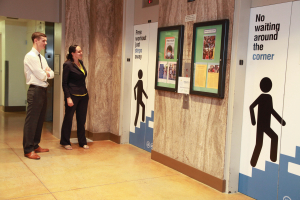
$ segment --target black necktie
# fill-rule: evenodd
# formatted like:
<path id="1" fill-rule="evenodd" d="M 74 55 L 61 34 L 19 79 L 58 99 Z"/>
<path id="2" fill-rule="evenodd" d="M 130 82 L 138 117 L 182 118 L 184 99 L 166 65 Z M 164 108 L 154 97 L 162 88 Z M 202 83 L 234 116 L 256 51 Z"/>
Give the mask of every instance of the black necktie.
<path id="1" fill-rule="evenodd" d="M 40 60 L 41 66 L 42 70 L 43 69 L 42 65 L 41 58 L 40 54 L 38 54 Z"/>
<path id="2" fill-rule="evenodd" d="M 38 56 L 40 60 L 41 66 L 42 71 L 43 69 L 41 59 L 41 57 L 39 53 Z M 49 82 L 45 81 L 43 82 L 47 83 Z"/>

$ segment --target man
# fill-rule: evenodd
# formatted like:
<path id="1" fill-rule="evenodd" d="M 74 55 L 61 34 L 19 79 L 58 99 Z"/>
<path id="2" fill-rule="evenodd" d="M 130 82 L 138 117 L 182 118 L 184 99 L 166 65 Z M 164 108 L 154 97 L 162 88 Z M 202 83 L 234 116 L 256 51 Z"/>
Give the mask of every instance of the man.
<path id="1" fill-rule="evenodd" d="M 40 159 L 40 157 L 37 153 L 45 152 L 49 152 L 49 149 L 44 149 L 39 146 L 43 124 L 45 118 L 47 102 L 47 88 L 48 84 L 47 79 L 51 79 L 54 78 L 54 73 L 49 67 L 45 58 L 39 52 L 44 49 L 47 43 L 47 37 L 44 33 L 36 32 L 32 34 L 33 47 L 30 52 L 25 55 L 24 62 L 24 71 L 26 80 L 26 84 L 30 85 L 27 94 L 27 99 L 28 105 L 24 128 L 23 143 L 24 153 L 25 157 L 32 159 Z"/>

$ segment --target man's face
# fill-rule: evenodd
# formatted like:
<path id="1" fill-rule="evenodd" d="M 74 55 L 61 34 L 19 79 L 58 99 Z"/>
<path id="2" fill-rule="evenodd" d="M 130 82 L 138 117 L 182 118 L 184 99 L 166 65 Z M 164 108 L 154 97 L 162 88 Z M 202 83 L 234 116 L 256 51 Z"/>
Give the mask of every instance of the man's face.
<path id="1" fill-rule="evenodd" d="M 36 40 L 36 44 L 38 49 L 41 50 L 45 49 L 45 48 L 47 44 L 47 37 L 42 37 L 42 36 L 38 39 L 34 39 Z"/>

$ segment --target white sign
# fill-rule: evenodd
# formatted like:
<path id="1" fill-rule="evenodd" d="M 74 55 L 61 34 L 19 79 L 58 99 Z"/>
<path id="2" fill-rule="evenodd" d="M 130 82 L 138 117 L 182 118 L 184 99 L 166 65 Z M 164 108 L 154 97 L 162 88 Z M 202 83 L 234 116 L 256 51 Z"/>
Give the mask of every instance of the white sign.
<path id="1" fill-rule="evenodd" d="M 205 29 L 204 32 L 204 34 L 210 34 L 218 32 L 217 31 L 217 29 Z"/>
<path id="2" fill-rule="evenodd" d="M 190 77 L 179 77 L 178 88 L 178 93 L 187 94 L 189 94 L 190 86 Z"/>
<path id="3" fill-rule="evenodd" d="M 251 9 L 248 44 L 248 53 L 246 73 L 243 120 L 241 152 L 240 169 L 240 173 L 251 177 L 253 167 L 265 171 L 265 167 L 266 161 L 279 164 L 279 156 L 281 135 L 281 124 L 275 116 L 274 112 L 263 115 L 263 107 L 273 109 L 281 117 L 286 120 L 285 116 L 282 115 L 283 111 L 283 103 L 285 78 L 287 57 L 288 43 L 290 25 L 291 3 L 284 3 L 270 6 L 260 7 Z M 271 85 L 265 84 L 269 89 L 261 88 L 261 83 L 267 83 L 267 79 L 271 81 Z M 258 132 L 261 125 L 263 125 L 264 133 Z M 261 101 L 265 96 L 268 102 Z M 271 152 L 271 143 L 273 143 Z M 277 149 L 273 148 L 277 145 Z M 264 137 L 261 139 L 261 134 Z"/>
<path id="4" fill-rule="evenodd" d="M 133 59 L 132 82 L 131 115 L 130 128 L 130 132 L 135 132 L 135 128 L 140 128 L 140 123 L 142 122 L 146 123 L 146 117 L 150 117 L 154 111 L 155 88 L 154 90 L 155 80 L 155 69 L 156 61 L 156 52 L 157 30 L 158 23 L 148 23 L 134 26 L 134 34 Z M 140 96 L 139 102 L 137 101 Z M 142 110 L 145 109 L 145 111 Z"/>
<path id="5" fill-rule="evenodd" d="M 185 18 L 185 22 L 194 21 L 196 21 L 196 14 L 191 14 L 193 15 L 187 15 Z"/>

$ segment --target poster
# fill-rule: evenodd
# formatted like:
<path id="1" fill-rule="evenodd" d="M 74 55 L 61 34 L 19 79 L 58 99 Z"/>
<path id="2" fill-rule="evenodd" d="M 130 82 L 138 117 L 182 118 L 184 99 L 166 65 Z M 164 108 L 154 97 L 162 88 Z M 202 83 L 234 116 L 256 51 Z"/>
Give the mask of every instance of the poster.
<path id="1" fill-rule="evenodd" d="M 239 183 L 239 192 L 259 200 L 268 200 L 279 199 L 288 200 L 300 199 L 300 195 L 299 191 L 300 185 L 300 137 L 299 133 L 300 129 L 298 124 L 297 115 L 300 111 L 299 103 L 300 99 L 300 94 L 296 92 L 299 84 L 300 68 L 298 61 L 300 49 L 299 24 L 300 16 L 299 12 L 300 6 L 299 2 L 289 2 L 285 3 L 260 7 L 251 9 L 248 46 L 244 101 L 240 166 Z"/>
<path id="2" fill-rule="evenodd" d="M 165 56 L 164 54 L 165 59 L 174 59 L 175 41 L 175 37 L 166 37 L 165 40 Z"/>
<path id="3" fill-rule="evenodd" d="M 172 91 L 176 91 L 178 85 L 177 81 L 179 76 L 181 72 L 182 48 L 183 38 L 183 26 L 174 26 L 172 27 L 163 27 L 158 29 L 157 46 L 158 44 L 157 51 L 157 58 L 156 63 L 157 61 L 156 68 L 155 89 L 165 90 Z"/>
<path id="4" fill-rule="evenodd" d="M 157 23 L 147 23 L 149 24 L 138 25 L 134 26 L 134 38 L 133 53 L 134 57 L 133 61 L 132 80 L 131 110 L 130 128 L 129 143 L 140 148 L 145 150 L 151 152 L 153 145 L 153 136 L 154 114 L 154 99 L 155 89 L 153 88 L 155 77 L 155 72 L 151 69 L 155 68 L 156 62 L 156 52 L 157 30 Z M 161 65 L 161 68 L 159 72 L 162 79 L 168 75 L 168 73 L 164 74 L 164 65 Z"/>
<path id="5" fill-rule="evenodd" d="M 214 97 L 223 98 L 224 94 L 225 83 L 226 61 L 227 36 L 228 26 L 229 20 L 218 20 L 218 21 L 195 23 L 194 26 L 194 32 L 192 60 L 192 77 L 190 90 L 191 94 L 195 94 L 209 96 Z"/>

